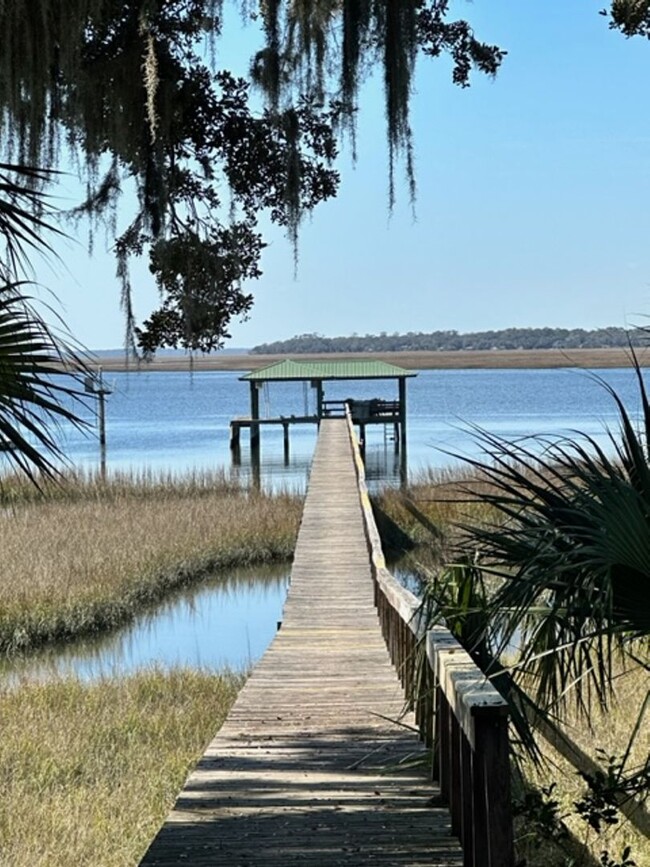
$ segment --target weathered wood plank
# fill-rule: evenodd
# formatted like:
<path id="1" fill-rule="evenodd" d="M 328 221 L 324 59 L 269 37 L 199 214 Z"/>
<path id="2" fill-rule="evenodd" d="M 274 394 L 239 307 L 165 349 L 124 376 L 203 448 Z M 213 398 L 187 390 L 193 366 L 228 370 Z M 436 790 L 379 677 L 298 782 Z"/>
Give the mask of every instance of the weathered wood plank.
<path id="1" fill-rule="evenodd" d="M 438 803 L 438 793 L 428 781 L 425 762 L 414 768 L 410 760 L 424 752 L 415 735 L 392 720 L 413 725 L 412 714 L 405 714 L 403 694 L 380 633 L 373 601 L 373 585 L 352 453 L 344 420 L 323 420 L 319 433 L 281 628 L 244 687 L 223 726 L 188 779 L 173 810 L 142 861 L 147 867 L 184 864 L 238 867 L 309 865 L 324 867 L 372 865 L 457 867 L 463 863 L 458 843 L 451 834 L 449 815 Z"/>

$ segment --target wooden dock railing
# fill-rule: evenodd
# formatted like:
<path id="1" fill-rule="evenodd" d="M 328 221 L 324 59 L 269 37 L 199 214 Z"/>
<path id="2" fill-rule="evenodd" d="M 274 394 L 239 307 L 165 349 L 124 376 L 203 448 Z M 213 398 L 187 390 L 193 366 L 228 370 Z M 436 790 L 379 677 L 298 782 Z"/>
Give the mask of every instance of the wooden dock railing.
<path id="1" fill-rule="evenodd" d="M 421 738 L 433 750 L 432 774 L 440 785 L 441 796 L 450 806 L 453 831 L 461 840 L 465 867 L 514 867 L 510 781 L 507 703 L 448 630 L 440 626 L 427 630 L 423 620 L 420 600 L 401 585 L 386 568 L 380 541 L 368 495 L 363 464 L 349 413 L 348 424 L 353 446 L 367 539 L 375 587 L 375 600 L 383 633 L 392 661 L 399 673 L 408 700 L 414 707 Z"/>
<path id="2" fill-rule="evenodd" d="M 388 423 L 400 420 L 400 401 L 390 401 L 381 399 L 359 400 L 349 399 L 335 400 L 322 400 L 321 405 L 323 416 L 328 417 L 344 418 L 349 414 L 355 424 L 362 423 L 381 422 Z"/>

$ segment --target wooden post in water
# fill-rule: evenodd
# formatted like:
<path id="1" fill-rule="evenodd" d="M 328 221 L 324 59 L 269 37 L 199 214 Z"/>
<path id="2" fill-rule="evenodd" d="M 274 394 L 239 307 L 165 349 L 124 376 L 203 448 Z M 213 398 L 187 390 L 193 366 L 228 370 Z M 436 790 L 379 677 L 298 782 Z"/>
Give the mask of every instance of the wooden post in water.
<path id="1" fill-rule="evenodd" d="M 260 450 L 260 426 L 254 422 L 259 419 L 259 396 L 258 383 L 252 380 L 250 383 L 251 409 L 250 443 L 251 455 L 251 459 L 256 459 L 259 464 Z"/>
<path id="2" fill-rule="evenodd" d="M 229 441 L 233 465 L 237 466 L 241 465 L 241 453 L 240 438 L 241 426 L 234 421 L 231 421 L 230 426 L 230 443 Z"/>
<path id="3" fill-rule="evenodd" d="M 320 421 L 323 416 L 323 400 L 324 396 L 322 380 L 312 380 L 311 384 L 316 390 L 316 412 L 318 420 L 318 424 L 320 425 Z"/>
<path id="4" fill-rule="evenodd" d="M 98 387 L 97 392 L 98 398 L 99 420 L 100 468 L 101 477 L 104 481 L 106 477 L 106 436 L 105 413 L 105 396 L 111 391 L 104 388 L 102 367 L 98 367 Z"/>
<path id="5" fill-rule="evenodd" d="M 106 478 L 106 441 L 105 418 L 105 399 L 113 390 L 109 387 L 105 386 L 103 378 L 103 369 L 100 365 L 95 374 L 89 374 L 85 379 L 85 391 L 96 396 L 98 401 L 98 420 L 99 434 L 100 456 L 100 472 L 102 480 Z"/>
<path id="6" fill-rule="evenodd" d="M 284 462 L 285 466 L 288 466 L 290 461 L 290 452 L 289 429 L 289 422 L 284 420 L 283 425 L 283 435 L 284 457 Z"/>
<path id="7" fill-rule="evenodd" d="M 251 450 L 251 480 L 253 489 L 259 492 L 261 489 L 261 466 L 259 442 L 258 443 L 257 448 Z"/>
<path id="8" fill-rule="evenodd" d="M 399 391 L 399 417 L 400 439 L 399 447 L 400 453 L 400 482 L 402 487 L 405 487 L 407 483 L 407 449 L 406 426 L 406 413 L 407 409 L 406 402 L 406 377 L 399 377 L 398 381 Z"/>

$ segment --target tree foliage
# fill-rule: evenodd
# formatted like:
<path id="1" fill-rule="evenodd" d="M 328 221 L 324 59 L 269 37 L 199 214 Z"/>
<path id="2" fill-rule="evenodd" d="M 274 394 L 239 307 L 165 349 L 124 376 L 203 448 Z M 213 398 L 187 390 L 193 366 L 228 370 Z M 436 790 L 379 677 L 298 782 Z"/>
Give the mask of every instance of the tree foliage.
<path id="1" fill-rule="evenodd" d="M 219 68 L 219 38 L 225 38 L 221 0 L 14 0 L 0 4 L 0 156 L 26 166 L 57 167 L 72 153 L 88 183 L 87 199 L 75 214 L 105 219 L 114 238 L 129 340 L 136 336 L 141 347 L 150 352 L 161 346 L 181 346 L 208 351 L 223 344 L 231 317 L 248 315 L 253 298 L 243 285 L 260 275 L 260 258 L 264 245 L 259 222 L 262 213 L 284 228 L 295 246 L 303 214 L 337 192 L 339 178 L 334 166 L 341 132 L 354 135 L 361 85 L 374 70 L 382 71 L 389 156 L 389 204 L 395 199 L 395 164 L 402 159 L 412 196 L 415 191 L 412 132 L 409 111 L 417 58 L 450 57 L 453 82 L 467 87 L 472 71 L 495 75 L 506 52 L 477 38 L 468 21 L 454 18 L 450 0 L 240 0 L 241 13 L 260 28 L 262 43 L 250 64 L 250 82 Z M 146 254 L 161 295 L 161 307 L 135 332 L 128 262 Z M 649 33 L 648 2 L 615 0 L 608 12 L 610 23 L 628 35 Z M 117 232 L 116 209 L 123 190 L 135 187 L 138 204 L 128 223 Z M 252 87 L 264 94 L 264 109 L 252 96 Z M 192 251 L 187 261 L 180 250 Z"/>
<path id="2" fill-rule="evenodd" d="M 66 145 L 74 149 L 88 181 L 88 197 L 76 213 L 113 217 L 124 184 L 135 183 L 138 205 L 129 225 L 114 242 L 130 334 L 132 330 L 128 258 L 151 250 L 150 267 L 162 292 L 163 307 L 138 333 L 144 347 L 181 344 L 207 350 L 221 344 L 230 315 L 247 313 L 252 299 L 242 289 L 242 280 L 259 274 L 257 263 L 262 244 L 258 227 L 259 211 L 266 209 L 273 220 L 295 234 L 301 213 L 335 193 L 339 177 L 330 165 L 337 152 L 329 114 L 306 100 L 283 111 L 252 112 L 248 83 L 225 72 L 213 74 L 202 55 L 204 36 L 216 37 L 220 29 L 220 4 L 211 0 L 132 0 L 126 3 L 113 0 L 39 1 L 0 5 L 0 24 L 5 40 L 0 88 L 3 122 L 0 132 L 4 149 L 20 161 L 48 165 L 57 164 Z M 188 263 L 177 255 L 181 248 L 193 251 Z M 173 277 L 168 270 L 174 260 L 179 270 Z"/>
<path id="3" fill-rule="evenodd" d="M 419 351 L 526 350 L 628 347 L 631 339 L 637 342 L 626 329 L 615 327 L 590 330 L 582 329 L 546 328 L 513 328 L 480 332 L 460 333 L 454 330 L 426 332 L 415 332 L 372 335 L 353 335 L 345 337 L 328 337 L 315 333 L 298 335 L 288 339 L 255 346 L 251 352 L 259 354 L 273 354 L 357 352 L 408 352 Z"/>
<path id="4" fill-rule="evenodd" d="M 88 183 L 88 198 L 75 214 L 115 220 L 117 203 L 124 188 L 135 184 L 138 205 L 128 225 L 114 241 L 129 333 L 148 353 L 163 345 L 208 350 L 222 345 L 231 316 L 246 316 L 253 301 L 243 282 L 260 275 L 259 257 L 264 246 L 259 226 L 260 212 L 285 229 L 294 245 L 303 214 L 337 192 L 337 130 L 354 128 L 360 82 L 377 63 L 384 68 L 392 201 L 394 186 L 392 168 L 396 157 L 404 154 L 412 188 L 411 135 L 408 110 L 416 53 L 452 55 L 455 82 L 467 85 L 472 66 L 493 75 L 503 52 L 478 41 L 466 21 L 448 21 L 448 3 L 437 0 L 270 0 L 244 6 L 262 25 L 265 43 L 252 61 L 251 78 L 266 96 L 266 109 L 253 110 L 250 84 L 224 70 L 216 71 L 205 57 L 217 56 L 223 7 L 219 0 L 16 0 L 0 4 L 0 28 L 3 44 L 0 63 L 0 145 L 6 156 L 28 165 L 57 166 L 67 151 L 74 153 Z M 161 295 L 161 305 L 136 333 L 132 313 L 128 261 L 146 253 Z"/>
<path id="5" fill-rule="evenodd" d="M 389 162 L 389 203 L 393 205 L 395 192 L 394 169 L 396 159 L 404 157 L 411 194 L 415 193 L 412 132 L 409 111 L 418 54 L 433 58 L 448 54 L 453 62 L 453 82 L 464 87 L 469 84 L 472 69 L 495 76 L 505 54 L 499 47 L 479 41 L 466 20 L 450 20 L 450 3 L 446 0 L 307 0 L 272 0 L 260 5 L 267 42 L 256 57 L 252 69 L 253 79 L 261 86 L 273 107 L 290 103 L 297 94 L 311 93 L 321 101 L 334 94 L 340 104 L 343 124 L 353 133 L 359 108 L 360 85 L 373 69 L 381 69 L 383 76 Z"/>
<path id="6" fill-rule="evenodd" d="M 610 10 L 603 10 L 602 14 L 608 17 L 611 29 L 618 29 L 627 37 L 638 35 L 650 37 L 650 2 L 646 0 L 612 0 Z"/>
<path id="7" fill-rule="evenodd" d="M 648 675 L 650 630 L 650 402 L 639 363 L 632 352 L 642 411 L 638 428 L 614 388 L 599 380 L 618 408 L 619 429 L 610 431 L 607 447 L 586 435 L 575 433 L 569 438 L 535 436 L 511 440 L 475 427 L 474 433 L 483 453 L 480 458 L 461 458 L 471 469 L 471 480 L 463 488 L 468 502 L 481 505 L 460 528 L 454 562 L 426 585 L 425 597 L 430 618 L 443 619 L 510 704 L 511 720 L 522 742 L 534 758 L 540 757 L 532 730 L 539 726 L 562 743 L 570 703 L 590 721 L 596 707 L 607 711 L 625 674 Z M 647 798 L 650 763 L 646 753 L 639 765 L 632 748 L 647 728 L 650 692 L 643 696 L 644 680 L 639 680 L 641 704 L 622 758 L 608 757 L 606 772 L 582 773 L 590 791 L 575 805 L 579 814 L 598 832 L 600 821 L 617 821 L 618 812 L 632 798 Z"/>
<path id="8" fill-rule="evenodd" d="M 517 677 L 523 676 L 534 693 L 539 715 L 558 712 L 571 697 L 589 715 L 592 700 L 606 708 L 614 687 L 613 668 L 617 654 L 629 656 L 648 670 L 647 650 L 650 627 L 649 585 L 650 573 L 650 404 L 641 369 L 634 358 L 642 410 L 642 428 L 637 429 L 617 392 L 605 382 L 600 381 L 617 406 L 620 430 L 610 432 L 609 450 L 585 434 L 566 439 L 537 436 L 513 442 L 478 428 L 474 431 L 485 455 L 480 459 L 464 458 L 482 483 L 467 490 L 470 499 L 488 507 L 489 520 L 464 526 L 461 557 L 474 548 L 473 574 L 497 579 L 495 592 L 480 599 L 481 634 L 475 631 L 473 640 L 487 641 L 496 659 L 509 647 L 517 646 L 519 658 L 514 668 Z"/>

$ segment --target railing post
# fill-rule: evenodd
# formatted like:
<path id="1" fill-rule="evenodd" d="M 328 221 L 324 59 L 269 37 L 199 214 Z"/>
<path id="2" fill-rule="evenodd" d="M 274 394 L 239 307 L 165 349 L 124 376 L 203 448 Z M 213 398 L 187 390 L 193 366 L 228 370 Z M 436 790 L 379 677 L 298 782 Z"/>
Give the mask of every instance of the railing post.
<path id="1" fill-rule="evenodd" d="M 461 784 L 461 808 L 462 832 L 461 841 L 464 853 L 464 867 L 475 867 L 474 852 L 474 813 L 473 790 L 473 753 L 467 737 L 461 732 L 460 744 Z"/>
<path id="2" fill-rule="evenodd" d="M 459 723 L 454 714 L 450 712 L 450 770 L 449 799 L 452 822 L 452 832 L 462 840 L 463 835 L 462 816 L 461 758 L 461 731 Z"/>
<path id="3" fill-rule="evenodd" d="M 418 711 L 418 693 L 421 685 L 418 682 L 418 672 L 417 661 L 418 643 L 417 638 L 412 629 L 411 624 L 408 627 L 408 670 L 410 694 L 412 698 L 412 706 L 417 715 Z"/>
<path id="4" fill-rule="evenodd" d="M 450 751 L 450 710 L 448 701 L 441 688 L 438 688 L 437 719 L 438 728 L 439 782 L 441 796 L 444 800 L 449 801 L 450 793 L 451 758 Z"/>
<path id="5" fill-rule="evenodd" d="M 511 803 L 508 735 L 507 731 L 508 719 L 502 708 L 477 708 L 473 708 L 475 747 L 474 798 L 475 864 L 490 867 L 511 867 L 514 863 Z M 483 860 L 483 853 L 487 853 L 487 858 Z"/>

